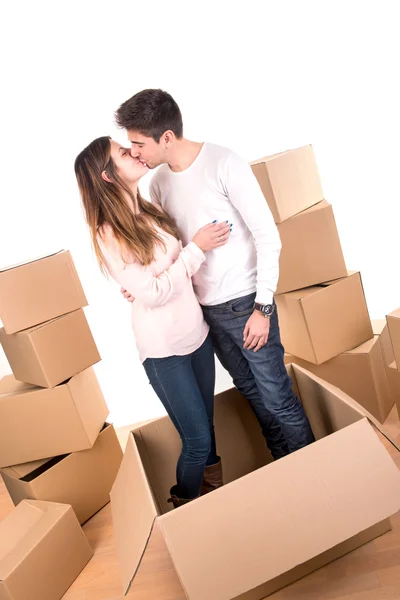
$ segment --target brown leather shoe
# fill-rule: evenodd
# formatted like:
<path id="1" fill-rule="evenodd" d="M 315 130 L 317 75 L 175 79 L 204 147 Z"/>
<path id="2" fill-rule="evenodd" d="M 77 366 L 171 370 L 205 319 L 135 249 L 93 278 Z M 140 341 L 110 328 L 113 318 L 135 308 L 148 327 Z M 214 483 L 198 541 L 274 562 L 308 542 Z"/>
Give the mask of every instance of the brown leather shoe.
<path id="1" fill-rule="evenodd" d="M 194 498 L 188 499 L 181 498 L 176 495 L 176 493 L 178 490 L 178 485 L 177 487 L 176 485 L 171 488 L 170 492 L 171 496 L 167 501 L 168 503 L 172 503 L 175 509 L 186 504 L 198 498 Z"/>
<path id="2" fill-rule="evenodd" d="M 219 461 L 213 465 L 207 466 L 205 470 L 201 487 L 200 495 L 204 495 L 222 486 L 223 485 L 222 466 L 221 460 L 219 457 Z"/>

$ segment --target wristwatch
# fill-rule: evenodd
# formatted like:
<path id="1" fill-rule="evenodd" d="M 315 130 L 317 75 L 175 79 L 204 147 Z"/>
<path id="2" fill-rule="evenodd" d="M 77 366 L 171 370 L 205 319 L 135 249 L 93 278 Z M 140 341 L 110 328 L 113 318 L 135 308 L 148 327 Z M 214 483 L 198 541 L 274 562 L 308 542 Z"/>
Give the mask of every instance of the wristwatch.
<path id="1" fill-rule="evenodd" d="M 261 313 L 265 318 L 270 318 L 273 313 L 274 313 L 275 307 L 273 304 L 268 304 L 264 305 L 256 302 L 254 304 L 254 309 Z"/>

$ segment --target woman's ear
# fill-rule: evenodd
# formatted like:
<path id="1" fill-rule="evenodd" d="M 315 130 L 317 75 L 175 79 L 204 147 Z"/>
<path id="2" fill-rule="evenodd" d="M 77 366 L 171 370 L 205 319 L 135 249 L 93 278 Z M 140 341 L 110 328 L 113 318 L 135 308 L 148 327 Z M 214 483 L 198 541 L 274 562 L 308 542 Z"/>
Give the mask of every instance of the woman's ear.
<path id="1" fill-rule="evenodd" d="M 109 183 L 113 183 L 113 182 L 110 178 L 105 170 L 103 170 L 101 174 L 103 180 Z"/>

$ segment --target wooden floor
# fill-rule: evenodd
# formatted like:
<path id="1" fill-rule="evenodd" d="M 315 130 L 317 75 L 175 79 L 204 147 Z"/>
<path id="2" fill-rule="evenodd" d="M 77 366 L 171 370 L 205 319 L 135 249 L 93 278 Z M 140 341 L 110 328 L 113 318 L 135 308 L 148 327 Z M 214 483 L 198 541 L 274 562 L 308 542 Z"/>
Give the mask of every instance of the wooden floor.
<path id="1" fill-rule="evenodd" d="M 393 530 L 381 537 L 315 572 L 286 588 L 270 596 L 268 600 L 400 600 L 400 513 L 392 519 Z M 84 530 L 95 552 L 93 558 L 66 594 L 63 600 L 123 600 L 122 589 L 115 551 L 111 518 L 110 505 L 109 504 L 84 525 Z M 125 598 L 129 600 L 185 600 L 184 594 L 165 550 L 161 536 L 155 536 L 129 593 Z M 395 407 L 385 423 L 387 431 L 400 446 L 400 424 Z M 1 480 L 0 482 L 0 519 L 4 518 L 14 507 Z M 124 448 L 129 431 L 129 427 L 118 430 L 119 439 Z M 400 454 L 384 440 L 384 442 L 400 469 Z"/>

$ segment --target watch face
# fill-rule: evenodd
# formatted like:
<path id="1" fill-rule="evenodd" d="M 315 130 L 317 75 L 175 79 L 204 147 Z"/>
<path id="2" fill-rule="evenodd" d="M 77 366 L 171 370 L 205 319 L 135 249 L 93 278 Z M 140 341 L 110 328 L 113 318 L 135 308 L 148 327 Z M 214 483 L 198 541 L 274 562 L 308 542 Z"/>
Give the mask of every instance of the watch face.
<path id="1" fill-rule="evenodd" d="M 273 305 L 265 305 L 264 310 L 264 314 L 267 315 L 271 315 L 273 312 Z"/>

